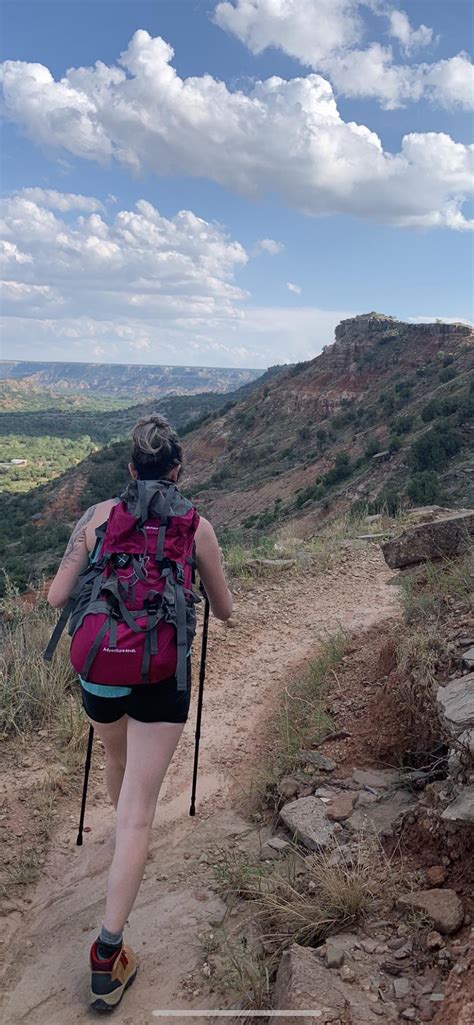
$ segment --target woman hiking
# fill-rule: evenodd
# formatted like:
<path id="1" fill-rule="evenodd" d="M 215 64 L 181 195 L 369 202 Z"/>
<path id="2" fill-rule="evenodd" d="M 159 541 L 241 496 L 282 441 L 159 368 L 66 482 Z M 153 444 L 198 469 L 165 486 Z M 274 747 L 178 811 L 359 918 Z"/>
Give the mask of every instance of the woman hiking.
<path id="1" fill-rule="evenodd" d="M 107 789 L 116 810 L 115 849 L 108 879 L 105 914 L 99 934 L 90 951 L 92 1009 L 106 1012 L 116 1007 L 138 971 L 135 953 L 123 943 L 123 930 L 138 894 L 147 860 L 150 835 L 161 785 L 187 720 L 191 686 L 189 649 L 194 617 L 190 586 L 191 558 L 178 556 L 183 537 L 192 551 L 214 615 L 224 622 L 232 613 L 232 599 L 224 575 L 221 553 L 213 528 L 176 489 L 183 465 L 182 448 L 176 435 L 163 417 L 153 414 L 139 421 L 132 432 L 133 445 L 129 471 L 132 479 L 123 499 L 109 499 L 89 508 L 75 526 L 58 571 L 49 589 L 48 600 L 54 608 L 64 607 L 82 576 L 96 565 L 105 566 L 101 590 L 92 597 L 74 635 L 71 650 L 73 664 L 88 665 L 80 673 L 83 706 L 90 722 L 104 745 Z M 178 623 L 181 591 L 185 596 L 188 633 L 185 648 L 177 655 L 180 643 Z M 153 566 L 163 584 L 150 591 L 141 609 L 136 609 L 136 594 L 151 583 Z M 85 647 L 80 638 L 95 621 L 102 623 L 101 640 Z M 143 659 L 138 685 L 130 667 L 141 638 Z M 122 642 L 129 623 L 131 641 Z M 174 558 L 165 557 L 168 550 Z"/>

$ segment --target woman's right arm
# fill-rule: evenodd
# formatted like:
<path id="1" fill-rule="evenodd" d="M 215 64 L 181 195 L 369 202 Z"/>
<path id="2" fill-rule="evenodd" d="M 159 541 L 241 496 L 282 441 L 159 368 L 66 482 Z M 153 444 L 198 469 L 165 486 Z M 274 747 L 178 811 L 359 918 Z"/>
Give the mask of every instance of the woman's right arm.
<path id="1" fill-rule="evenodd" d="M 213 614 L 220 620 L 225 621 L 231 616 L 233 607 L 233 600 L 226 581 L 223 568 L 221 551 L 213 528 L 207 520 L 201 517 L 196 534 L 196 551 L 198 571 L 208 596 Z"/>

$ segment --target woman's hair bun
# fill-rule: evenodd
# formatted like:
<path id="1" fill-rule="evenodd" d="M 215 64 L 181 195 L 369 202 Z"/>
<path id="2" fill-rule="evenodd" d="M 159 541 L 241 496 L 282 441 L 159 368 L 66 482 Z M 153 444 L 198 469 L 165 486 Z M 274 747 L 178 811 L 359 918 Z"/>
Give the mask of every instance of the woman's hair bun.
<path id="1" fill-rule="evenodd" d="M 132 454 L 132 462 L 139 473 L 142 468 L 155 469 L 158 477 L 168 472 L 174 467 L 182 463 L 182 451 L 178 437 L 166 419 L 157 413 L 142 417 L 135 425 L 132 434 L 133 447 Z"/>

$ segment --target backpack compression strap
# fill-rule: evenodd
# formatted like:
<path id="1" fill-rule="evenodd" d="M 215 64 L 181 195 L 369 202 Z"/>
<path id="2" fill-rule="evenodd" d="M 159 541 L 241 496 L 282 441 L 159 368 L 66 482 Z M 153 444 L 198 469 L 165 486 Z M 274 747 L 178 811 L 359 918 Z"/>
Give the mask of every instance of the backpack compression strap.
<path id="1" fill-rule="evenodd" d="M 43 655 L 43 659 L 47 662 L 51 662 L 55 651 L 66 626 L 75 603 L 74 599 L 71 597 L 63 608 Z"/>

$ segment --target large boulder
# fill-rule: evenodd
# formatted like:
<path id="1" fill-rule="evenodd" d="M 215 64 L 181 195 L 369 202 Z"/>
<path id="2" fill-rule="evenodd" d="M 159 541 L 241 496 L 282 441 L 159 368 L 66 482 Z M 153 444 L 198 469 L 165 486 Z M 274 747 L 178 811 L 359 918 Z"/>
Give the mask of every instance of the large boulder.
<path id="1" fill-rule="evenodd" d="M 437 693 L 437 701 L 443 722 L 452 735 L 458 737 L 474 727 L 474 672 L 451 681 L 445 686 L 439 686 Z"/>
<path id="2" fill-rule="evenodd" d="M 474 535 L 474 511 L 467 511 L 415 526 L 405 531 L 398 537 L 388 541 L 381 546 L 386 561 L 390 568 L 394 569 L 427 560 L 447 556 L 457 555 L 465 551 L 471 546 Z"/>
<path id="3" fill-rule="evenodd" d="M 287 828 L 297 839 L 301 843 L 310 850 L 317 851 L 327 849 L 334 841 L 334 827 L 329 821 L 326 815 L 326 806 L 320 798 L 313 796 L 307 796 L 285 804 L 280 813 L 281 819 Z"/>
<path id="4" fill-rule="evenodd" d="M 422 890 L 400 897 L 397 902 L 397 906 L 400 910 L 411 911 L 419 911 L 431 920 L 435 928 L 440 932 L 447 935 L 454 933 L 461 927 L 464 917 L 464 909 L 461 901 L 455 892 L 450 889 L 434 889 Z"/>
<path id="5" fill-rule="evenodd" d="M 344 982 L 334 970 L 326 968 L 314 950 L 294 944 L 283 954 L 277 973 L 274 996 L 274 1008 L 280 1011 L 310 1011 L 305 1021 L 320 1025 L 327 1025 L 344 1021 L 350 1021 L 352 1025 L 380 1025 L 381 1021 L 392 1022 L 398 1018 L 393 1007 L 377 1002 L 375 1014 L 373 1009 L 374 1005 L 366 991 L 360 989 L 355 985 Z M 292 1017 L 290 1013 L 284 1020 L 286 1025 L 301 1025 L 302 1017 Z M 380 1017 L 382 1010 L 384 1017 Z"/>

